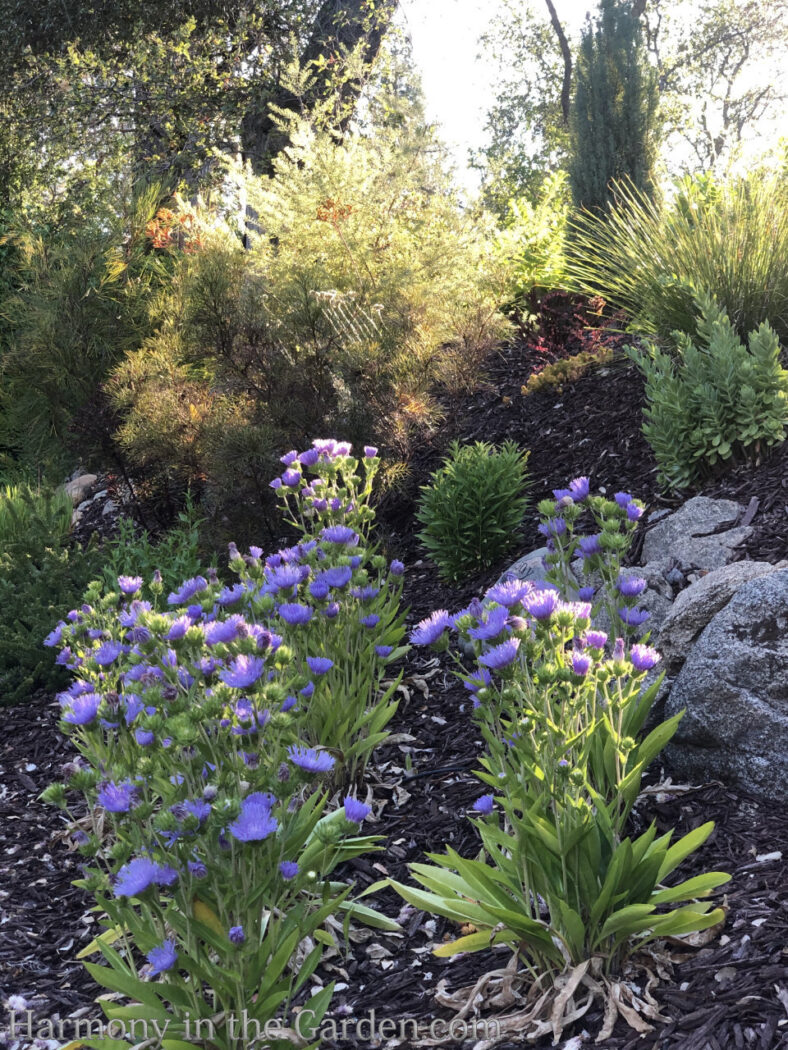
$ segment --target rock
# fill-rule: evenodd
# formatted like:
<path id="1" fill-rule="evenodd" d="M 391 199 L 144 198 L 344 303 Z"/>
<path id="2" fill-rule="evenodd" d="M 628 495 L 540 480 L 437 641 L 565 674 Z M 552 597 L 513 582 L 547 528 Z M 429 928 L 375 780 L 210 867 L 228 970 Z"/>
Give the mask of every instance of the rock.
<path id="1" fill-rule="evenodd" d="M 502 582 L 509 579 L 530 580 L 536 584 L 546 579 L 546 573 L 543 562 L 544 557 L 549 553 L 547 547 L 543 546 L 523 556 L 506 571 L 502 575 L 497 582 Z"/>
<path id="2" fill-rule="evenodd" d="M 768 562 L 740 561 L 711 571 L 679 593 L 662 623 L 659 638 L 659 648 L 663 658 L 662 665 L 667 674 L 674 675 L 679 671 L 696 639 L 711 620 L 729 601 L 742 585 L 752 579 L 774 572 L 785 564 L 777 567 Z"/>
<path id="3" fill-rule="evenodd" d="M 733 501 L 697 496 L 686 502 L 677 511 L 662 519 L 645 534 L 643 546 L 643 559 L 645 563 L 673 560 L 696 570 L 707 571 L 726 565 L 732 560 L 734 549 L 751 534 L 751 527 L 724 528 L 735 524 L 743 509 Z"/>
<path id="4" fill-rule="evenodd" d="M 117 512 L 118 508 L 118 504 L 112 499 L 106 501 L 102 510 L 102 515 L 106 517 Z"/>
<path id="5" fill-rule="evenodd" d="M 95 494 L 94 499 L 97 500 L 105 499 L 109 494 L 108 489 L 103 489 Z"/>
<path id="6" fill-rule="evenodd" d="M 72 503 L 76 506 L 84 501 L 98 480 L 96 474 L 83 474 L 78 477 L 71 480 L 65 483 L 64 488 L 72 500 Z"/>
<path id="7" fill-rule="evenodd" d="M 707 625 L 687 657 L 673 685 L 665 709 L 667 717 L 687 709 L 666 755 L 673 770 L 694 781 L 716 778 L 773 801 L 788 800 L 788 569 L 781 569 L 746 581 Z"/>

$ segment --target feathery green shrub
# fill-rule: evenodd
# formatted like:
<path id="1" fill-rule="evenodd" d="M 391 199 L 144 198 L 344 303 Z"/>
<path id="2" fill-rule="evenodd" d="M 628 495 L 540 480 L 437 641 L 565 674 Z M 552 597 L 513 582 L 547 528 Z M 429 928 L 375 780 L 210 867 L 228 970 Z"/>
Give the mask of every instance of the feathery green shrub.
<path id="1" fill-rule="evenodd" d="M 628 353 L 642 369 L 646 382 L 645 435 L 654 451 L 663 484 L 679 491 L 723 462 L 756 454 L 784 440 L 788 421 L 788 372 L 780 364 L 780 341 L 767 321 L 751 332 L 745 348 L 726 313 L 709 294 L 700 294 L 695 301 L 699 313 L 696 338 L 679 331 L 674 333 L 678 352 L 673 355 L 653 345 L 642 351 L 629 348 Z"/>
<path id="2" fill-rule="evenodd" d="M 513 441 L 507 441 L 499 448 L 485 442 L 462 446 L 456 441 L 451 444 L 448 456 L 439 470 L 432 475 L 430 484 L 422 487 L 422 495 L 416 517 L 423 527 L 419 535 L 421 542 L 436 563 L 442 577 L 452 580 L 495 564 L 515 545 L 526 506 L 527 466 L 528 453 L 523 453 Z"/>

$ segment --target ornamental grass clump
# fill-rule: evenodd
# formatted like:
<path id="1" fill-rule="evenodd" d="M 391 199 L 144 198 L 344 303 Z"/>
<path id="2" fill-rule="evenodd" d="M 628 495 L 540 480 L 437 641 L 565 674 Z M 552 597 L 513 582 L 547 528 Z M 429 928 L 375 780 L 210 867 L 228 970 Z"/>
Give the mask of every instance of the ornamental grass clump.
<path id="1" fill-rule="evenodd" d="M 525 492 L 528 483 L 527 464 L 528 456 L 513 441 L 507 441 L 499 448 L 484 441 L 462 446 L 454 440 L 442 467 L 432 475 L 429 485 L 422 486 L 420 503 L 416 516 L 423 527 L 419 535 L 422 544 L 437 565 L 441 576 L 452 581 L 496 563 L 515 545 L 527 503 Z"/>
<path id="2" fill-rule="evenodd" d="M 544 508 L 553 546 L 550 573 L 565 585 L 512 580 L 497 584 L 454 617 L 441 609 L 416 627 L 412 642 L 446 650 L 453 630 L 475 654 L 475 669 L 459 671 L 473 701 L 473 717 L 486 744 L 478 775 L 487 789 L 474 806 L 483 851 L 477 859 L 464 858 L 451 848 L 410 867 L 421 888 L 392 884 L 414 906 L 474 929 L 434 951 L 441 957 L 505 944 L 515 953 L 511 965 L 488 976 L 492 991 L 522 985 L 521 1012 L 499 1020 L 507 1032 L 533 1038 L 552 1032 L 556 1042 L 564 1026 L 584 1015 L 597 997 L 606 1000 L 605 1020 L 598 1041 L 608 1037 L 619 1014 L 641 1032 L 661 1016 L 650 991 L 643 993 L 644 959 L 651 941 L 710 929 L 722 921 L 724 914 L 706 898 L 730 876 L 715 871 L 676 883 L 670 876 L 714 829 L 710 821 L 674 842 L 673 831 L 658 836 L 655 824 L 634 838 L 627 833 L 627 820 L 639 793 L 643 772 L 675 733 L 681 713 L 642 735 L 661 680 L 645 689 L 644 676 L 658 665 L 659 654 L 646 644 L 613 637 L 595 627 L 594 618 L 602 603 L 615 609 L 623 591 L 639 591 L 620 576 L 620 560 L 631 538 L 629 525 L 643 510 L 630 496 L 589 504 L 604 526 L 586 547 L 604 591 L 614 592 L 603 602 L 577 597 L 572 558 L 583 542 L 572 531 L 591 499 L 587 478 L 577 478 Z M 458 1009 L 475 998 L 476 988 L 456 993 Z"/>
<path id="3" fill-rule="evenodd" d="M 317 441 L 310 451 L 285 456 L 284 487 L 298 474 L 302 489 L 317 486 L 322 496 L 295 496 L 309 526 L 302 543 L 265 558 L 257 547 L 243 556 L 231 545 L 230 562 L 241 581 L 224 586 L 213 569 L 187 580 L 168 594 L 158 574 L 146 585 L 141 576 L 121 576 L 109 594 L 93 583 L 81 608 L 71 611 L 46 640 L 76 679 L 60 697 L 63 726 L 82 756 L 66 784 L 50 787 L 45 797 L 66 809 L 75 821 L 74 841 L 87 862 L 81 885 L 93 894 L 108 929 L 91 946 L 109 965 L 88 965 L 98 984 L 129 999 L 131 1005 L 102 1001 L 107 1018 L 126 1024 L 143 1017 L 167 1026 L 167 1038 L 228 1049 L 247 1045 L 232 1018 L 281 1026 L 270 1047 L 311 1044 L 331 999 L 331 985 L 302 1002 L 324 947 L 351 918 L 394 930 L 397 926 L 349 898 L 353 887 L 331 878 L 337 865 L 376 847 L 377 838 L 360 833 L 369 808 L 352 789 L 392 713 L 395 682 L 381 686 L 388 664 L 403 652 L 399 601 L 402 567 L 373 553 L 357 531 L 370 524 L 368 498 L 376 465 L 373 449 L 358 463 L 347 445 Z M 89 817 L 76 819 L 74 790 L 87 800 Z M 353 488 L 352 507 L 344 497 L 346 485 Z M 298 995 L 303 1014 L 290 1010 Z"/>

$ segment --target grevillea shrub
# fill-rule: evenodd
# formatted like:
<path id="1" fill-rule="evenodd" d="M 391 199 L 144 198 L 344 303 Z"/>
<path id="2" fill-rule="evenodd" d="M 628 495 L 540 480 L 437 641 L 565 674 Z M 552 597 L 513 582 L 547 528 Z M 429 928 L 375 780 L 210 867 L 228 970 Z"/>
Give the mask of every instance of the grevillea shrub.
<path id="1" fill-rule="evenodd" d="M 414 629 L 412 642 L 446 650 L 452 630 L 474 649 L 476 668 L 460 672 L 473 700 L 474 719 L 486 743 L 479 776 L 489 789 L 474 805 L 483 851 L 478 859 L 466 859 L 453 850 L 428 856 L 431 863 L 410 866 L 422 888 L 393 884 L 414 905 L 476 929 L 435 950 L 443 956 L 508 944 L 544 994 L 546 984 L 566 974 L 533 1010 L 533 1029 L 558 1035 L 569 1017 L 581 1016 L 598 995 L 607 999 L 605 1033 L 612 1029 L 620 1000 L 631 1017 L 633 998 L 622 975 L 633 952 L 656 938 L 707 929 L 724 917 L 705 897 L 730 877 L 716 871 L 668 885 L 669 877 L 686 857 L 705 841 L 714 826 L 708 822 L 674 843 L 672 831 L 658 836 L 654 824 L 634 839 L 626 835 L 626 823 L 645 769 L 676 731 L 680 714 L 641 736 L 660 681 L 644 690 L 643 678 L 660 660 L 657 652 L 643 643 L 630 644 L 594 628 L 591 600 L 565 600 L 559 587 L 514 580 L 494 585 L 483 598 L 454 616 L 440 609 Z M 629 532 L 607 528 L 612 542 L 592 545 L 602 589 L 615 589 L 620 601 L 619 562 Z M 577 478 L 549 504 L 549 522 L 579 520 L 589 497 L 587 478 Z M 569 526 L 553 539 L 552 573 L 567 583 L 574 580 L 571 558 L 581 540 L 565 540 Z M 619 500 L 592 504 L 592 511 L 609 524 L 612 517 L 629 522 L 641 505 L 621 493 Z"/>
<path id="2" fill-rule="evenodd" d="M 200 1020 L 209 1045 L 229 1049 L 249 1043 L 227 1019 L 246 1017 L 251 1025 L 275 1021 L 310 1043 L 331 1000 L 331 985 L 306 1001 L 303 1015 L 293 1016 L 290 1008 L 318 965 L 324 947 L 348 917 L 392 929 L 396 926 L 349 898 L 352 887 L 331 878 L 337 865 L 375 847 L 376 839 L 359 833 L 370 808 L 349 793 L 337 807 L 329 801 L 333 789 L 359 775 L 393 710 L 390 686 L 377 695 L 388 663 L 403 652 L 399 602 L 401 565 L 388 567 L 361 539 L 370 521 L 368 498 L 377 461 L 372 448 L 357 462 L 348 446 L 329 441 L 284 457 L 285 469 L 277 487 L 321 490 L 321 497 L 293 494 L 312 537 L 265 559 L 256 547 L 243 557 L 231 546 L 231 565 L 242 577 L 234 586 L 223 586 L 211 569 L 165 596 L 162 580 L 121 576 L 116 590 L 103 595 L 99 582 L 48 638 L 76 679 L 61 696 L 62 724 L 81 754 L 66 785 L 52 785 L 46 798 L 71 811 L 73 791 L 85 797 L 90 813 L 76 821 L 74 839 L 86 862 L 83 885 L 106 915 L 107 931 L 93 943 L 109 965 L 88 967 L 99 984 L 131 1000 L 129 1005 L 103 1001 L 106 1016 L 128 1025 L 136 1018 L 168 1024 L 167 1037 L 189 1044 Z M 284 1031 L 265 1045 L 290 1046 L 295 1036 Z"/>

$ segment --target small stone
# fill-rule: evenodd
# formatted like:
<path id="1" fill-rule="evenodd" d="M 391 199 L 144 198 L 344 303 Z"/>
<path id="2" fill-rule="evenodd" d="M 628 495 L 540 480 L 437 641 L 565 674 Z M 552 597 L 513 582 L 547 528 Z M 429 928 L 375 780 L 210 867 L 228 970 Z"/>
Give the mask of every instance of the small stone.
<path id="1" fill-rule="evenodd" d="M 72 503 L 76 506 L 82 502 L 88 495 L 96 484 L 98 479 L 96 474 L 83 474 L 78 477 L 71 480 L 65 483 L 64 488 L 72 500 Z"/>

